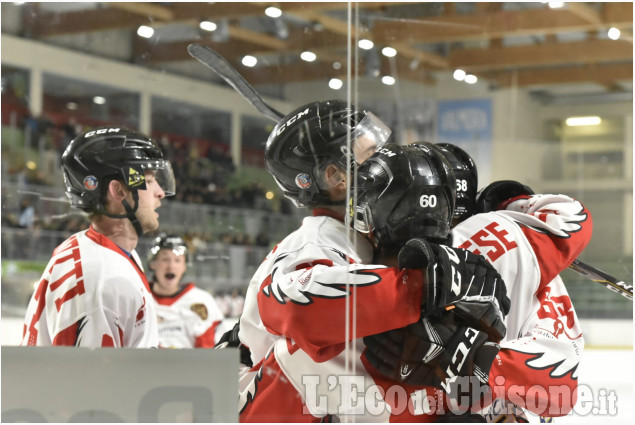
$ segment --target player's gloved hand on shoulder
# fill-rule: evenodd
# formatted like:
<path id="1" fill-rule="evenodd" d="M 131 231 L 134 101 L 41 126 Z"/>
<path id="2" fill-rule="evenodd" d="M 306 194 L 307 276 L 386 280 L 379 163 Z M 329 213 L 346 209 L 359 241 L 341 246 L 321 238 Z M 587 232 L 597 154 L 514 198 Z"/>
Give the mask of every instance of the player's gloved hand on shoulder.
<path id="1" fill-rule="evenodd" d="M 519 182 L 511 180 L 502 180 L 500 181 L 495 181 L 477 193 L 476 200 L 476 213 L 484 213 L 505 208 L 504 202 L 516 197 L 524 195 L 533 195 L 535 191 Z"/>
<path id="2" fill-rule="evenodd" d="M 423 268 L 426 279 L 424 295 L 425 299 L 422 305 L 423 315 L 432 314 L 460 301 L 475 301 L 486 303 L 492 301 L 501 313 L 500 321 L 509 313 L 510 301 L 506 293 L 506 287 L 499 273 L 482 256 L 474 254 L 467 250 L 440 245 L 432 244 L 423 239 L 414 238 L 408 241 L 400 251 L 398 255 L 398 264 L 400 269 L 407 268 Z M 464 311 L 457 307 L 457 311 Z"/>
<path id="3" fill-rule="evenodd" d="M 492 340 L 487 333 L 466 325 L 450 311 L 437 315 L 424 317 L 416 323 L 400 329 L 393 330 L 380 334 L 364 337 L 366 359 L 381 373 L 398 382 L 419 386 L 431 386 L 444 389 L 450 397 L 457 399 L 468 395 L 471 406 L 489 393 L 488 377 L 491 366 L 500 349 L 499 339 Z"/>

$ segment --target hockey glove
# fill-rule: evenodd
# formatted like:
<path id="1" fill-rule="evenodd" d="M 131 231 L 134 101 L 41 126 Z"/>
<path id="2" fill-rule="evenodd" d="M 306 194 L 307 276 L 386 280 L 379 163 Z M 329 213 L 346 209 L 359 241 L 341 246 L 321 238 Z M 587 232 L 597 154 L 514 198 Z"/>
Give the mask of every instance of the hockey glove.
<path id="1" fill-rule="evenodd" d="M 445 390 L 451 398 L 458 399 L 468 394 L 470 406 L 478 401 L 484 395 L 489 393 L 488 378 L 492 363 L 499 351 L 499 339 L 492 340 L 487 333 L 461 323 L 452 312 L 444 312 L 441 316 L 425 317 L 418 322 L 403 328 L 365 337 L 364 342 L 366 346 L 365 356 L 378 371 L 391 379 L 411 385 L 436 387 Z M 488 314 L 496 314 L 494 305 L 490 303 L 491 308 Z"/>
<path id="2" fill-rule="evenodd" d="M 506 287 L 499 273 L 481 256 L 462 249 L 432 244 L 424 240 L 415 238 L 408 241 L 400 251 L 398 255 L 398 264 L 400 269 L 407 268 L 422 268 L 426 277 L 425 301 L 422 305 L 423 315 L 435 313 L 459 301 L 472 301 L 487 302 L 492 301 L 499 309 L 502 314 L 501 320 L 509 313 L 510 301 L 506 294 Z"/>
<path id="3" fill-rule="evenodd" d="M 534 191 L 530 188 L 517 181 L 507 180 L 501 180 L 492 183 L 480 191 L 479 192 L 476 197 L 476 213 L 484 213 L 505 208 L 504 202 L 516 197 L 524 195 L 533 195 Z"/>
<path id="4" fill-rule="evenodd" d="M 236 347 L 239 348 L 240 354 L 240 362 L 248 367 L 252 367 L 253 363 L 251 359 L 251 354 L 249 348 L 242 344 L 239 337 L 240 322 L 237 322 L 232 329 L 224 333 L 221 337 L 218 342 L 214 347 L 214 349 L 234 348 Z"/>

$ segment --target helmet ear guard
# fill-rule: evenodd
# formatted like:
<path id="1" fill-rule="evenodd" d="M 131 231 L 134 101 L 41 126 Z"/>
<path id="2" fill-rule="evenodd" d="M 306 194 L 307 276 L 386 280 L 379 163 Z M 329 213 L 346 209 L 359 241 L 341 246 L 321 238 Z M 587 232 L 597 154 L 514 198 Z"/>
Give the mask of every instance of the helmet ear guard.
<path id="1" fill-rule="evenodd" d="M 439 143 L 434 145 L 441 149 L 441 151 L 452 167 L 456 177 L 457 187 L 457 196 L 454 214 L 454 223 L 458 224 L 476 213 L 476 200 L 478 188 L 478 174 L 476 164 L 470 155 L 464 150 L 456 145 L 448 143 Z"/>

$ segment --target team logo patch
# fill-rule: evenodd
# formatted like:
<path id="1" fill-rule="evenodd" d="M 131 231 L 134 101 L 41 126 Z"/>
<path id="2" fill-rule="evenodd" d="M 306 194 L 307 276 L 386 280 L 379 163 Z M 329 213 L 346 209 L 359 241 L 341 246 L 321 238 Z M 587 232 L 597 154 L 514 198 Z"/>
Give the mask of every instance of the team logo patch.
<path id="1" fill-rule="evenodd" d="M 206 307 L 204 304 L 200 303 L 196 303 L 191 305 L 190 309 L 199 316 L 200 316 L 202 320 L 206 320 L 208 316 L 208 312 Z"/>
<path id="2" fill-rule="evenodd" d="M 301 173 L 296 176 L 295 181 L 296 185 L 300 188 L 302 189 L 306 189 L 310 187 L 312 185 L 312 181 L 309 175 L 304 173 Z"/>
<path id="3" fill-rule="evenodd" d="M 91 190 L 91 191 L 96 189 L 98 185 L 98 181 L 96 177 L 91 175 L 84 177 L 83 183 L 86 189 Z"/>

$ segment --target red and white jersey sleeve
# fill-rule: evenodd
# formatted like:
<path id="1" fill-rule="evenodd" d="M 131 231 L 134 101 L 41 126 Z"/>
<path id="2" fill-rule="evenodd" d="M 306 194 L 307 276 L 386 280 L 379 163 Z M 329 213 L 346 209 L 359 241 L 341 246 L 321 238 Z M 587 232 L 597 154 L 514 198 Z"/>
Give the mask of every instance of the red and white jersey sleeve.
<path id="1" fill-rule="evenodd" d="M 95 231 L 91 228 L 72 236 L 56 248 L 36 288 L 27 308 L 21 345 L 101 347 L 126 347 L 149 348 L 158 346 L 158 337 L 156 313 L 147 281 L 141 267 L 138 255 L 133 251 L 130 257 L 107 237 Z"/>
<path id="2" fill-rule="evenodd" d="M 581 253 L 591 239 L 592 221 L 590 213 L 577 201 L 565 195 L 534 195 L 530 197 L 520 197 L 507 205 L 507 209 L 474 216 L 457 226 L 453 231 L 453 245 L 485 256 L 500 273 L 506 285 L 511 307 L 507 320 L 507 334 L 501 345 L 501 350 L 491 369 L 490 384 L 498 387 L 497 395 L 521 407 L 533 407 L 523 402 L 528 390 L 535 385 L 545 388 L 564 385 L 569 388 L 570 400 L 562 402 L 560 394 L 543 390 L 541 401 L 534 413 L 545 416 L 560 416 L 568 413 L 575 403 L 577 384 L 577 366 L 584 345 L 579 323 L 565 287 L 558 275 Z"/>
<path id="3" fill-rule="evenodd" d="M 272 250 L 255 274 L 247 291 L 244 311 L 240 321 L 240 341 L 250 348 L 253 363 L 257 364 L 281 334 L 290 339 L 317 362 L 331 358 L 343 350 L 346 342 L 347 300 L 350 304 L 350 322 L 358 323 L 355 332 L 351 329 L 349 335 L 359 337 L 405 326 L 419 319 L 423 284 L 420 270 L 399 271 L 395 268 L 359 264 L 371 262 L 372 246 L 360 236 L 356 242 L 346 237 L 347 230 L 341 221 L 327 216 L 305 217 L 301 227 L 286 238 Z M 349 231 L 350 238 L 355 232 Z"/>
<path id="4" fill-rule="evenodd" d="M 159 348 L 213 348 L 216 341 L 216 328 L 224 317 L 212 295 L 202 289 L 198 288 L 192 283 L 187 283 L 175 296 L 160 296 L 153 293 L 156 304 L 158 322 L 159 342 Z"/>

